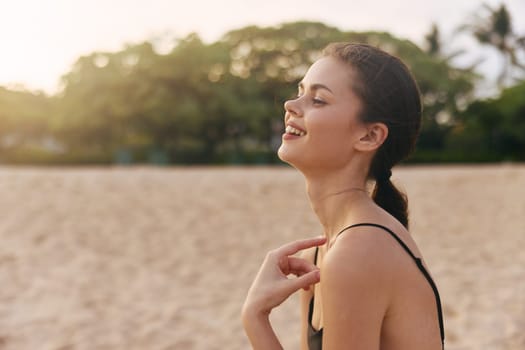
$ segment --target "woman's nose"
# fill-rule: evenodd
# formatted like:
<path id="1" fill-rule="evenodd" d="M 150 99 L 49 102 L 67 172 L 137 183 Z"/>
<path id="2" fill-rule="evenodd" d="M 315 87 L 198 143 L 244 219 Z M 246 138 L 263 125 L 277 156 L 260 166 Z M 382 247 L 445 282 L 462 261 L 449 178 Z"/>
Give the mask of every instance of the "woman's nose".
<path id="1" fill-rule="evenodd" d="M 285 111 L 296 116 L 300 116 L 301 114 L 301 112 L 298 101 L 297 99 L 291 99 L 293 100 L 289 100 L 285 101 L 284 106 Z"/>

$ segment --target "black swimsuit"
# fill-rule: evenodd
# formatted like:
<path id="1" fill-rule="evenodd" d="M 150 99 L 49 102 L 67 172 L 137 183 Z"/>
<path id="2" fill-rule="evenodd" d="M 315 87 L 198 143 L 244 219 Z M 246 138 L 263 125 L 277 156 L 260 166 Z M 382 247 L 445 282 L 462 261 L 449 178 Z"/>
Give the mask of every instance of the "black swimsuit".
<path id="1" fill-rule="evenodd" d="M 421 259 L 415 256 L 405 243 L 391 230 L 384 226 L 372 223 L 362 223 L 349 226 L 340 231 L 338 235 L 347 230 L 354 227 L 365 226 L 371 226 L 383 229 L 391 235 L 402 247 L 409 254 L 425 277 L 430 285 L 434 293 L 436 301 L 440 330 L 442 349 L 444 349 L 444 331 L 442 311 L 440 298 L 438 290 L 430 275 L 424 266 Z M 323 329 L 315 330 L 312 325 L 312 319 L 314 300 L 313 296 L 309 304 L 308 325 L 308 344 L 309 350 L 322 350 L 322 343 Z M 316 248 L 314 262 L 315 265 L 317 262 L 318 248 Z"/>

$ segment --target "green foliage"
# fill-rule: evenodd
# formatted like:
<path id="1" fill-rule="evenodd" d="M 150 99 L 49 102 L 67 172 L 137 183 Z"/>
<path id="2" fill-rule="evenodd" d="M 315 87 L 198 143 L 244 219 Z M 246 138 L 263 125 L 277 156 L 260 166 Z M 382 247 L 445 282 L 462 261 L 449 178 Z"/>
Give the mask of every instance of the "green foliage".
<path id="1" fill-rule="evenodd" d="M 520 55 L 525 54 L 525 36 L 517 33 L 514 30 L 511 16 L 503 2 L 499 7 L 495 8 L 483 3 L 482 15 L 477 15 L 474 20 L 462 26 L 460 29 L 470 31 L 480 44 L 489 46 L 497 50 L 503 59 L 503 64 L 497 82 L 500 87 L 506 86 L 506 82 L 510 81 L 514 78 L 524 78 L 525 68 L 525 63 Z"/>
<path id="2" fill-rule="evenodd" d="M 462 115 L 462 120 L 451 133 L 447 141 L 447 146 L 452 151 L 456 150 L 475 157 L 481 158 L 485 157 L 489 161 L 495 158 L 510 161 L 525 161 L 525 98 L 525 82 L 504 90 L 499 98 L 473 102 Z"/>
<path id="3" fill-rule="evenodd" d="M 440 34 L 438 26 L 434 23 L 433 22 L 431 29 L 431 30 L 426 36 L 425 34 L 426 52 L 427 52 L 431 55 L 435 56 L 441 54 L 442 50 L 442 46 L 441 41 Z"/>
<path id="4" fill-rule="evenodd" d="M 480 117 L 484 122 L 477 121 L 476 110 L 470 108 L 468 114 L 461 115 L 462 107 L 472 100 L 472 92 L 476 76 L 471 70 L 454 68 L 448 58 L 441 56 L 436 47 L 429 54 L 413 43 L 382 32 L 346 32 L 317 22 L 297 22 L 262 28 L 251 26 L 229 32 L 216 42 L 207 45 L 195 33 L 179 40 L 168 54 L 158 54 L 150 42 L 129 46 L 118 52 L 97 52 L 81 57 L 63 78 L 64 91 L 53 97 L 0 89 L 0 147 L 13 138 L 19 141 L 1 149 L 3 160 L 8 162 L 69 163 L 147 162 L 160 163 L 273 163 L 278 161 L 274 154 L 283 130 L 283 102 L 296 93 L 296 84 L 327 44 L 336 41 L 367 42 L 398 56 L 409 66 L 418 80 L 424 103 L 424 123 L 416 160 L 434 159 L 435 155 L 463 140 L 463 130 L 483 130 L 492 116 Z M 480 131 L 467 142 L 481 142 L 486 135 Z M 439 42 L 437 27 L 432 40 Z M 44 143 L 55 142 L 50 146 Z"/>
<path id="5" fill-rule="evenodd" d="M 50 138 L 49 118 L 53 114 L 54 108 L 54 100 L 42 94 L 33 93 L 26 91 L 13 91 L 0 87 L 0 160 L 1 160 L 19 148 L 28 147 L 51 147 Z"/>

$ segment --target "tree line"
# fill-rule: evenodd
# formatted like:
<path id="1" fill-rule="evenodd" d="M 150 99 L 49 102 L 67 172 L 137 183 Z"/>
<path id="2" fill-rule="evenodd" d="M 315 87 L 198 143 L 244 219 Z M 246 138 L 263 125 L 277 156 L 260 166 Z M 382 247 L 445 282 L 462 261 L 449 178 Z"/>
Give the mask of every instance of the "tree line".
<path id="1" fill-rule="evenodd" d="M 150 41 L 128 46 L 119 52 L 96 52 L 79 58 L 69 72 L 63 76 L 63 90 L 52 96 L 25 91 L 15 91 L 0 87 L 0 163 L 84 164 L 137 163 L 176 164 L 215 163 L 250 163 L 265 164 L 278 162 L 275 154 L 283 129 L 283 102 L 296 93 L 296 84 L 327 43 L 337 41 L 366 42 L 399 56 L 412 70 L 419 84 L 424 105 L 424 120 L 416 154 L 410 160 L 414 162 L 439 162 L 524 161 L 525 154 L 525 82 L 515 81 L 496 98 L 487 100 L 475 100 L 474 90 L 479 77 L 473 67 L 461 68 L 453 66 L 451 57 L 444 54 L 437 26 L 426 37 L 427 46 L 422 48 L 410 41 L 397 38 L 386 32 L 348 32 L 319 22 L 294 22 L 266 28 L 251 26 L 228 32 L 215 42 L 205 43 L 195 33 L 178 40 L 169 54 L 158 54 Z M 512 68 L 520 68 L 519 51 L 522 38 L 505 34 L 503 42 L 495 40 L 495 47 L 509 58 L 500 82 L 508 79 Z M 485 28 L 480 22 L 470 28 L 478 31 L 495 29 L 489 17 L 484 17 Z"/>

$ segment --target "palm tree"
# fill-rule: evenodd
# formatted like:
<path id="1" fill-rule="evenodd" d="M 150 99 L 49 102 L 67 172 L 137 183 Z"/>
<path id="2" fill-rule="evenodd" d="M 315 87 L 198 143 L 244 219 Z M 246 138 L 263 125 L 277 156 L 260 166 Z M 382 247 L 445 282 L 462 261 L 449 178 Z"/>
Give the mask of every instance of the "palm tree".
<path id="1" fill-rule="evenodd" d="M 439 28 L 438 27 L 436 23 L 433 23 L 429 33 L 428 32 L 425 36 L 426 52 L 432 56 L 435 56 L 441 54 L 442 50 L 442 48 Z"/>
<path id="2" fill-rule="evenodd" d="M 440 29 L 436 23 L 432 23 L 430 30 L 424 37 L 424 45 L 423 49 L 431 56 L 435 57 L 440 58 L 449 64 L 452 65 L 451 63 L 453 59 L 466 53 L 466 51 L 462 49 L 458 49 L 450 52 L 447 47 L 443 45 L 444 41 L 442 38 Z M 470 74 L 474 74 L 474 70 L 481 61 L 478 60 L 462 70 Z M 451 43 L 446 39 L 447 45 Z"/>
<path id="3" fill-rule="evenodd" d="M 525 36 L 520 36 L 513 31 L 511 16 L 504 3 L 495 8 L 483 3 L 483 12 L 481 16 L 477 15 L 472 22 L 462 26 L 459 30 L 467 30 L 472 33 L 479 43 L 490 46 L 496 49 L 503 58 L 503 65 L 497 80 L 499 86 L 502 87 L 506 81 L 514 75 L 513 69 L 516 68 L 525 72 L 525 63 L 520 58 L 520 50 L 525 51 Z"/>

